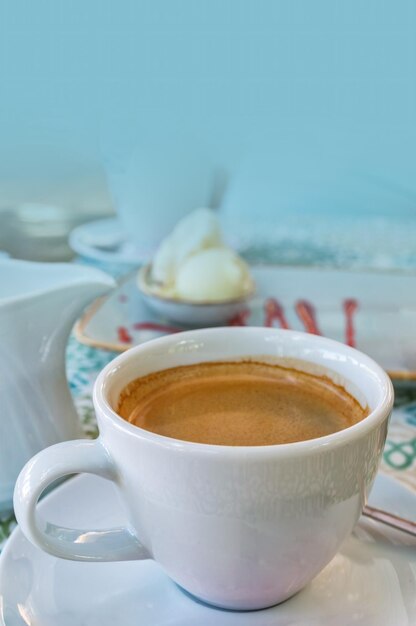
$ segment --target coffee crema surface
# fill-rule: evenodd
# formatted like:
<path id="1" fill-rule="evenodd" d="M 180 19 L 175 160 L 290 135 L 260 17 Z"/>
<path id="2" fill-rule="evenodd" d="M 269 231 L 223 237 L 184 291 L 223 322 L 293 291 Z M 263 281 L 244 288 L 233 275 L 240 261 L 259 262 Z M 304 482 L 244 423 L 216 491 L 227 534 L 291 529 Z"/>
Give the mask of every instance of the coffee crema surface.
<path id="1" fill-rule="evenodd" d="M 180 440 L 209 444 L 235 446 L 259 446 L 290 443 L 324 436 L 344 429 L 362 420 L 370 412 L 364 408 L 344 388 L 337 385 L 325 376 L 320 376 L 278 365 L 253 361 L 226 362 L 208 362 L 163 370 L 139 378 L 131 382 L 121 393 L 117 409 L 118 414 L 129 422 L 148 431 Z"/>

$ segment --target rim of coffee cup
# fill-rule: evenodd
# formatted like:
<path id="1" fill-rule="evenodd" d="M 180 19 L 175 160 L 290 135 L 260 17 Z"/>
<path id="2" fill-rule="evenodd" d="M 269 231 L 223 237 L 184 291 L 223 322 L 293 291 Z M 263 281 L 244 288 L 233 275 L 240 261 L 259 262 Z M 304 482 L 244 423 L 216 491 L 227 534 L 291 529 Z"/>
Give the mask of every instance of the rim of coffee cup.
<path id="1" fill-rule="evenodd" d="M 297 331 L 259 327 L 216 327 L 212 328 L 192 330 L 161 337 L 131 348 L 115 358 L 101 371 L 94 386 L 93 397 L 99 427 L 102 421 L 138 438 L 149 441 L 160 446 L 201 452 L 207 454 L 239 454 L 243 451 L 252 456 L 300 454 L 340 446 L 364 436 L 388 418 L 393 407 L 394 393 L 392 382 L 386 372 L 370 357 L 356 349 L 329 338 Z M 143 358 L 155 348 L 170 347 L 184 341 L 204 338 L 221 333 L 225 335 L 232 335 L 258 334 L 262 336 L 285 337 L 290 341 L 306 341 L 311 344 L 342 353 L 354 367 L 361 367 L 363 373 L 377 380 L 380 391 L 380 397 L 375 407 L 360 421 L 344 429 L 316 438 L 288 443 L 257 446 L 236 446 L 191 442 L 169 437 L 148 431 L 129 422 L 120 416 L 112 406 L 108 397 L 113 381 L 126 368 L 126 364 L 139 358 Z M 368 400 L 364 386 L 356 384 L 363 396 Z M 201 360 L 197 362 L 221 361 L 220 357 L 213 359 L 205 359 L 201 355 Z M 134 376 L 122 384 L 121 389 L 134 380 Z M 166 369 L 162 367 L 149 370 L 149 373 Z M 299 356 L 298 361 L 304 361 L 315 364 Z M 265 355 L 258 354 L 260 362 Z M 343 376 L 347 382 L 349 377 Z M 247 353 L 246 357 L 254 356 Z M 325 367 L 331 372 L 331 367 Z"/>

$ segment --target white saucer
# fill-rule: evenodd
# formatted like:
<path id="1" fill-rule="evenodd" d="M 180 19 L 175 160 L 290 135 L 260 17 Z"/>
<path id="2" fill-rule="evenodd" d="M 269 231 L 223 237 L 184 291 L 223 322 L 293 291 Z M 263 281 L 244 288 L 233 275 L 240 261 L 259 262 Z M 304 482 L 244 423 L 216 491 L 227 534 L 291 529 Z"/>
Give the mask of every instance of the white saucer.
<path id="1" fill-rule="evenodd" d="M 85 223 L 73 229 L 69 236 L 69 244 L 73 251 L 85 259 L 101 263 L 125 266 L 125 272 L 145 263 L 149 262 L 156 250 L 156 246 L 140 247 L 129 240 L 118 217 L 109 217 Z M 224 239 L 232 247 L 238 249 L 241 242 L 235 234 L 226 234 Z"/>
<path id="2" fill-rule="evenodd" d="M 346 626 L 352 625 L 373 626 L 408 626 L 416 623 L 416 539 L 373 522 L 362 519 L 339 553 L 314 581 L 298 594 L 281 605 L 263 611 L 239 613 L 215 609 L 197 602 L 181 590 L 166 576 L 158 565 L 151 561 L 114 563 L 81 563 L 56 559 L 33 547 L 16 528 L 0 558 L 0 625 L 5 626 L 177 626 Z M 123 523 L 123 507 L 113 484 L 92 476 L 81 476 L 70 480 L 44 499 L 40 506 L 49 520 L 62 525 L 84 527 L 108 527 Z M 379 475 L 370 501 L 373 505 L 391 510 L 404 516 L 413 517 L 416 509 L 416 498 L 414 494 L 391 479 Z"/>
<path id="3" fill-rule="evenodd" d="M 126 269 L 137 266 L 149 260 L 155 249 L 140 249 L 131 242 L 127 240 L 121 224 L 117 217 L 91 221 L 77 227 L 69 234 L 69 243 L 71 247 L 76 253 L 85 258 L 104 263 L 110 263 L 126 265 Z"/>

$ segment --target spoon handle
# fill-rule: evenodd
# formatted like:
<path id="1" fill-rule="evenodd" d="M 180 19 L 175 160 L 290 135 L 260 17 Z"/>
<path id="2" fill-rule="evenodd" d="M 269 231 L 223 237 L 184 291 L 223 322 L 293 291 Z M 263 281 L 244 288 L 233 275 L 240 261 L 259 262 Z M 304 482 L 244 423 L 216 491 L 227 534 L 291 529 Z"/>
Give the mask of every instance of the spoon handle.
<path id="1" fill-rule="evenodd" d="M 407 533 L 413 536 L 416 536 L 416 522 L 399 517 L 389 512 L 366 505 L 361 513 L 365 516 Z"/>

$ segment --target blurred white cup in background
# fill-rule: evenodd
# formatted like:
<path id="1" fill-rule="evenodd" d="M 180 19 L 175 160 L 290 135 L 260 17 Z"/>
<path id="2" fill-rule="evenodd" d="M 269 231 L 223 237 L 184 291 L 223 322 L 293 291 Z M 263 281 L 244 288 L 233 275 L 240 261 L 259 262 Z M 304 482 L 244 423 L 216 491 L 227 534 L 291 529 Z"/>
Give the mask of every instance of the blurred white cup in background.
<path id="1" fill-rule="evenodd" d="M 212 159 L 196 137 L 176 129 L 157 128 L 154 124 L 148 129 L 133 130 L 130 137 L 125 124 L 118 133 L 114 130 L 105 134 L 103 159 L 114 207 L 127 237 L 142 251 L 152 252 L 157 245 L 172 229 L 179 219 L 195 208 L 210 205 L 215 181 L 215 169 Z"/>

